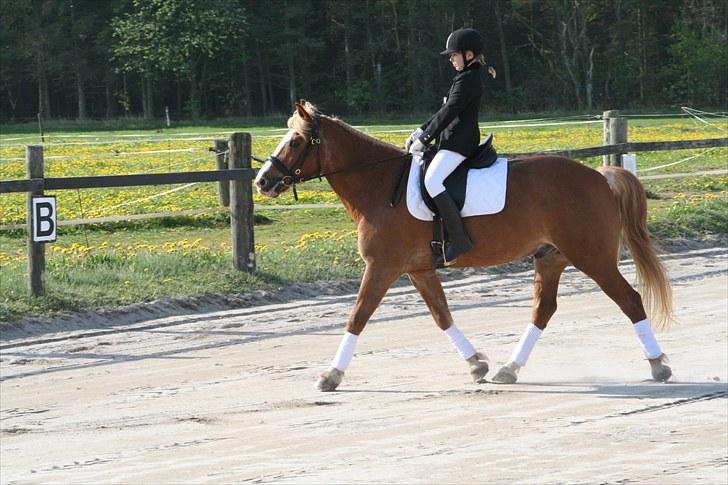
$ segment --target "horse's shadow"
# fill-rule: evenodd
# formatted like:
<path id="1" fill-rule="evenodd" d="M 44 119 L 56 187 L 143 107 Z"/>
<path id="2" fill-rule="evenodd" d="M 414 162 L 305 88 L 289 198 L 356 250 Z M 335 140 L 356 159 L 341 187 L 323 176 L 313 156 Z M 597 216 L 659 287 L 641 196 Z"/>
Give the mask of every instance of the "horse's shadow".
<path id="1" fill-rule="evenodd" d="M 539 383 L 531 383 L 523 384 L 524 389 L 518 389 L 518 385 L 501 386 L 505 392 L 535 394 L 594 395 L 605 398 L 639 399 L 648 398 L 669 398 L 673 399 L 688 398 L 694 398 L 698 396 L 716 395 L 716 397 L 728 398 L 728 383 L 708 381 L 704 382 L 689 382 L 671 381 L 664 383 L 648 380 L 636 383 L 601 383 L 569 382 Z"/>
<path id="2" fill-rule="evenodd" d="M 662 383 L 651 381 L 645 381 L 636 383 L 596 383 L 574 382 L 524 383 L 509 385 L 485 383 L 476 388 L 451 389 L 445 390 L 376 389 L 367 389 L 363 388 L 353 389 L 340 389 L 335 392 L 342 393 L 359 393 L 417 395 L 436 397 L 442 397 L 456 395 L 490 397 L 500 395 L 534 394 L 576 396 L 583 395 L 611 399 L 671 399 L 678 403 L 682 401 L 689 402 L 700 400 L 721 399 L 728 399 L 728 383 L 707 381 L 703 382 L 674 382 Z"/>

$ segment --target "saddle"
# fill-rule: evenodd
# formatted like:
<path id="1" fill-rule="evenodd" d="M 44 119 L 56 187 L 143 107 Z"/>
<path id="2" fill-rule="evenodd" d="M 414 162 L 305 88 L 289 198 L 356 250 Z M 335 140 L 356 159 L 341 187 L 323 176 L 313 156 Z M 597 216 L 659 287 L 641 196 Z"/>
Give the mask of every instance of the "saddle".
<path id="1" fill-rule="evenodd" d="M 462 209 L 465 201 L 468 170 L 474 169 L 489 168 L 497 159 L 497 153 L 492 144 L 493 135 L 489 134 L 472 155 L 467 158 L 445 179 L 444 184 L 449 194 L 453 199 L 459 209 Z M 439 213 L 435 204 L 425 187 L 424 181 L 426 172 L 429 165 L 437 152 L 437 148 L 433 146 L 429 146 L 423 156 L 423 162 L 419 177 L 420 189 L 425 203 L 430 210 L 435 214 Z"/>
<path id="2" fill-rule="evenodd" d="M 492 144 L 493 135 L 491 133 L 478 147 L 474 153 L 463 161 L 444 181 L 445 188 L 455 202 L 458 209 L 462 210 L 465 200 L 467 186 L 468 172 L 472 169 L 478 169 L 490 167 L 497 159 L 497 153 Z M 444 251 L 448 237 L 443 221 L 435 204 L 425 187 L 425 173 L 437 151 L 436 147 L 428 147 L 423 156 L 423 163 L 420 170 L 419 179 L 420 191 L 426 205 L 435 215 L 433 219 L 431 247 L 434 267 L 441 268 L 445 267 Z"/>

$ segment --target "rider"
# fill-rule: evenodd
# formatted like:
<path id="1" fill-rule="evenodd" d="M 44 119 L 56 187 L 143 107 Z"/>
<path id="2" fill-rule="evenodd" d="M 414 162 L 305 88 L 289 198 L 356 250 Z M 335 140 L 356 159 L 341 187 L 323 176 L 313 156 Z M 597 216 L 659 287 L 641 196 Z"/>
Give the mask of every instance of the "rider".
<path id="1" fill-rule="evenodd" d="M 458 166 L 464 160 L 475 151 L 478 146 L 480 135 L 478 124 L 479 106 L 483 88 L 481 68 L 484 63 L 482 39 L 478 31 L 470 28 L 464 28 L 452 32 L 447 39 L 446 48 L 441 54 L 448 55 L 451 63 L 457 72 L 453 80 L 444 105 L 406 141 L 406 149 L 416 157 L 421 156 L 427 144 L 437 137 L 439 150 L 434 157 L 425 175 L 425 188 L 436 204 L 450 237 L 450 243 L 445 253 L 445 265 L 451 265 L 458 256 L 470 250 L 473 244 L 463 226 L 458 207 L 446 190 L 443 182 Z"/>

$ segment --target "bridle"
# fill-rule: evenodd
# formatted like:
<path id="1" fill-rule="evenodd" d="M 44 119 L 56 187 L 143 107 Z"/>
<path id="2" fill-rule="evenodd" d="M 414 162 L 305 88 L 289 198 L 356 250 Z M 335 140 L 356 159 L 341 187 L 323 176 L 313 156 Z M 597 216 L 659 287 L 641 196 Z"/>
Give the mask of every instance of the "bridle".
<path id="1" fill-rule="evenodd" d="M 353 166 L 327 172 L 322 172 L 320 149 L 322 141 L 320 135 L 319 113 L 314 113 L 313 117 L 313 128 L 309 139 L 304 150 L 299 155 L 294 164 L 289 169 L 278 157 L 271 155 L 264 162 L 269 162 L 279 171 L 284 175 L 279 183 L 285 186 L 292 188 L 295 200 L 298 201 L 296 185 L 315 178 L 321 179 L 322 177 L 336 174 L 361 170 L 389 161 L 400 159 L 411 158 L 409 153 L 399 155 L 383 159 L 364 163 Z M 316 157 L 319 174 L 307 177 L 301 177 L 302 169 L 304 163 L 310 151 L 314 146 L 316 149 Z M 262 161 L 258 157 L 252 157 L 257 160 Z"/>
<path id="2" fill-rule="evenodd" d="M 313 118 L 314 122 L 314 127 L 305 148 L 299 155 L 296 161 L 289 169 L 280 159 L 273 155 L 269 156 L 266 161 L 271 163 L 274 167 L 282 173 L 283 177 L 279 183 L 284 185 L 293 189 L 294 199 L 298 202 L 298 197 L 296 187 L 297 184 L 316 177 L 321 178 L 321 168 L 320 151 L 321 139 L 319 133 L 319 118 L 318 114 L 314 114 Z M 302 167 L 312 147 L 316 147 L 318 168 L 319 176 L 305 178 L 299 177 L 302 172 Z"/>

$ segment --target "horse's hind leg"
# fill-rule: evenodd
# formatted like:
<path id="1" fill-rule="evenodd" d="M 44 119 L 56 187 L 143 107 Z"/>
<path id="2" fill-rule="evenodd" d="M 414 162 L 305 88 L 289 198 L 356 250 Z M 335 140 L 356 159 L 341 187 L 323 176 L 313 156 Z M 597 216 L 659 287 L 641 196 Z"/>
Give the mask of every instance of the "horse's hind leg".
<path id="1" fill-rule="evenodd" d="M 557 306 L 556 298 L 560 277 L 564 269 L 569 263 L 567 259 L 554 248 L 550 248 L 545 254 L 536 256 L 534 264 L 535 268 L 534 286 L 532 312 L 532 321 L 522 335 L 507 364 L 500 369 L 498 373 L 494 376 L 493 381 L 497 383 L 511 384 L 516 382 L 519 369 L 525 365 L 538 339 L 556 310 Z"/>
<path id="2" fill-rule="evenodd" d="M 477 351 L 467 338 L 454 324 L 441 283 L 434 270 L 427 270 L 409 273 L 410 280 L 423 298 L 439 328 L 444 331 L 452 344 L 461 356 L 465 359 L 469 366 L 472 379 L 476 383 L 482 382 L 489 369 L 488 360 L 485 355 Z"/>
<path id="3" fill-rule="evenodd" d="M 650 363 L 652 377 L 658 381 L 667 381 L 672 374 L 670 367 L 664 364 L 666 357 L 656 340 L 653 333 L 643 305 L 641 297 L 624 278 L 619 271 L 615 263 L 604 262 L 603 264 L 595 267 L 579 268 L 592 278 L 600 287 L 620 308 L 631 321 L 645 356 Z"/>

